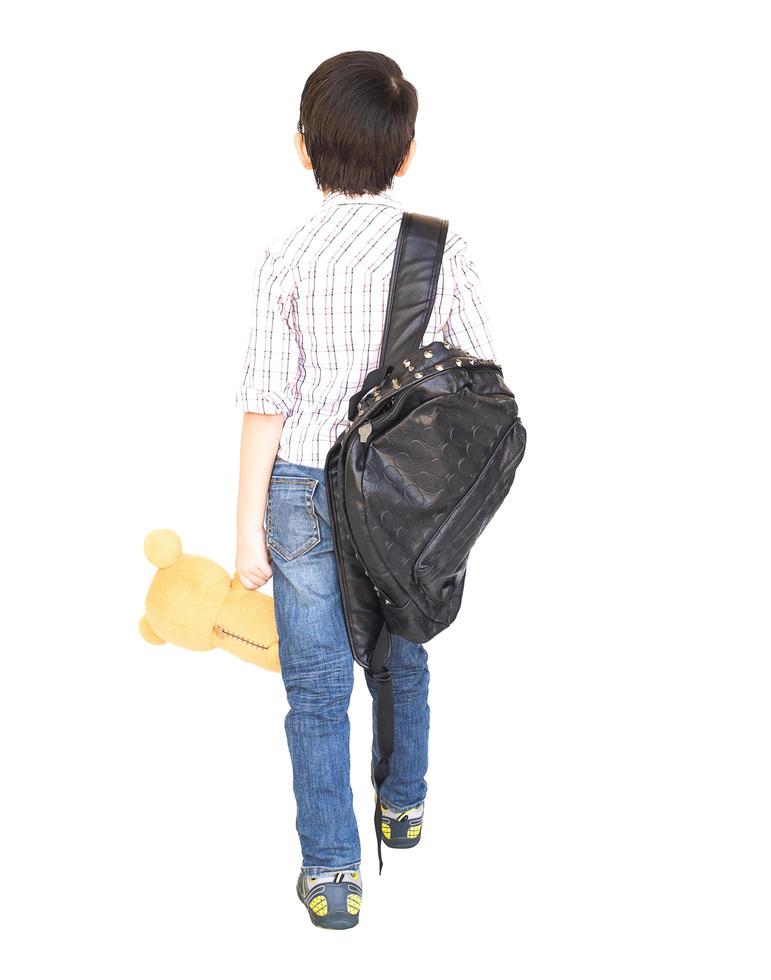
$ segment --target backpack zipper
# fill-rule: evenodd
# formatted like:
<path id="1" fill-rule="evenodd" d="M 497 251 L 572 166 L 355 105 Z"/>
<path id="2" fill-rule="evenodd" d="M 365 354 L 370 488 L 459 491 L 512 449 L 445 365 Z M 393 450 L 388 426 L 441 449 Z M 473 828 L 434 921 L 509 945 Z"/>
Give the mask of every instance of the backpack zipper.
<path id="1" fill-rule="evenodd" d="M 358 425 L 358 431 L 361 443 L 365 443 L 371 434 L 372 430 L 370 415 L 375 405 L 383 396 L 383 392 L 373 388 L 362 397 L 361 402 L 374 394 L 374 400 L 364 409 L 359 413 L 359 417 L 351 420 L 343 431 L 343 435 L 348 435 L 354 427 Z M 453 370 L 457 367 L 475 370 L 481 367 L 489 368 L 491 366 L 501 370 L 501 366 L 496 362 L 486 359 L 473 358 L 466 354 L 457 356 L 452 355 L 430 366 L 436 371 Z M 413 386 L 427 376 L 427 372 L 417 371 L 402 382 L 392 385 L 394 391 L 388 394 L 389 399 L 397 392 Z M 396 406 L 393 406 L 389 411 L 379 418 L 379 422 L 386 421 L 391 415 Z M 454 365 L 448 362 L 456 361 Z M 466 363 L 462 363 L 465 357 Z"/>

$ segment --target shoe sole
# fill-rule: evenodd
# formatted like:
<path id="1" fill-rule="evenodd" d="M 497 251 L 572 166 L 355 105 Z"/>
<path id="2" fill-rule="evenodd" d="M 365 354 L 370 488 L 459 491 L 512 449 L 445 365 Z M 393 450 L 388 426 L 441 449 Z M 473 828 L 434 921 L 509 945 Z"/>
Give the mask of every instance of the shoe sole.
<path id="1" fill-rule="evenodd" d="M 350 914 L 342 910 L 335 910 L 323 916 L 316 915 L 306 904 L 298 887 L 295 892 L 308 913 L 311 920 L 314 925 L 320 928 L 326 928 L 336 930 L 349 929 L 359 924 L 359 916 Z"/>
<path id="2" fill-rule="evenodd" d="M 334 911 L 323 917 L 317 917 L 308 909 L 311 920 L 315 926 L 322 928 L 337 930 L 348 929 L 357 926 L 359 921 L 358 916 L 352 916 L 342 910 Z"/>
<path id="3" fill-rule="evenodd" d="M 420 842 L 421 838 L 419 835 L 417 838 L 411 839 L 406 838 L 402 839 L 397 838 L 392 840 L 389 840 L 383 837 L 383 843 L 387 846 L 393 849 L 402 849 L 414 847 Z"/>

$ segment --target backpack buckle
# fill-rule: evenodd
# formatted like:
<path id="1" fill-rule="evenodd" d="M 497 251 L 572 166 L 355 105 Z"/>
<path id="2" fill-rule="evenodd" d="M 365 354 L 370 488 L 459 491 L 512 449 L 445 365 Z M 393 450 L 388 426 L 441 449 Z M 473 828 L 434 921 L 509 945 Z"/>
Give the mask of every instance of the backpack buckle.
<path id="1" fill-rule="evenodd" d="M 361 412 L 357 411 L 362 401 L 374 393 L 376 401 L 380 396 L 380 387 L 390 375 L 393 369 L 391 365 L 376 368 L 369 372 L 365 378 L 361 389 L 352 396 L 349 400 L 349 405 L 348 418 L 353 419 L 356 414 L 361 414 Z"/>

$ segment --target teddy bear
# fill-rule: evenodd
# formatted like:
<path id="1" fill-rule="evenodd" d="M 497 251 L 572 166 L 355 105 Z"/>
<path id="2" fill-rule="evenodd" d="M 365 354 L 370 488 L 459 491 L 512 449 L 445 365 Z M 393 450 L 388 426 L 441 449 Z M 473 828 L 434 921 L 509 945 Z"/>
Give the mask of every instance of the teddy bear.
<path id="1" fill-rule="evenodd" d="M 161 529 L 147 533 L 144 544 L 145 555 L 157 569 L 146 597 L 145 614 L 139 621 L 139 632 L 148 643 L 161 645 L 167 642 L 187 649 L 204 651 L 219 647 L 244 660 L 271 671 L 280 672 L 278 640 L 273 597 L 245 587 L 238 576 L 231 577 L 224 568 L 208 558 L 183 553 L 181 538 L 173 530 Z"/>

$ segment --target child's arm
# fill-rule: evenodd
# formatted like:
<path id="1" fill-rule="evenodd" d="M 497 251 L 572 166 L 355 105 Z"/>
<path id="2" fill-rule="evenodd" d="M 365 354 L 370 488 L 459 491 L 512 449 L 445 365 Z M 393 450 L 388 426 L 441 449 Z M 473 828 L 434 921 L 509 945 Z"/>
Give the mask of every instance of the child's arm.
<path id="1" fill-rule="evenodd" d="M 454 292 L 451 314 L 444 326 L 444 339 L 453 345 L 476 354 L 479 358 L 497 361 L 486 303 L 478 272 L 466 241 L 461 238 L 459 250 L 453 254 L 450 263 Z"/>
<path id="2" fill-rule="evenodd" d="M 237 517 L 237 540 L 236 569 L 243 585 L 248 588 L 259 588 L 271 577 L 270 556 L 265 538 L 264 522 L 270 479 L 278 449 L 285 418 L 293 413 L 302 363 L 293 320 L 295 292 L 292 270 L 282 262 L 280 253 L 267 248 L 259 270 L 256 300 L 256 317 L 251 331 L 236 401 L 244 413 L 242 432 Z"/>
<path id="3" fill-rule="evenodd" d="M 285 418 L 283 414 L 260 414 L 245 411 L 243 421 L 240 460 L 240 473 L 237 512 L 237 542 L 236 569 L 245 588 L 260 588 L 271 576 L 270 557 L 265 538 L 264 520 L 269 482 Z"/>

